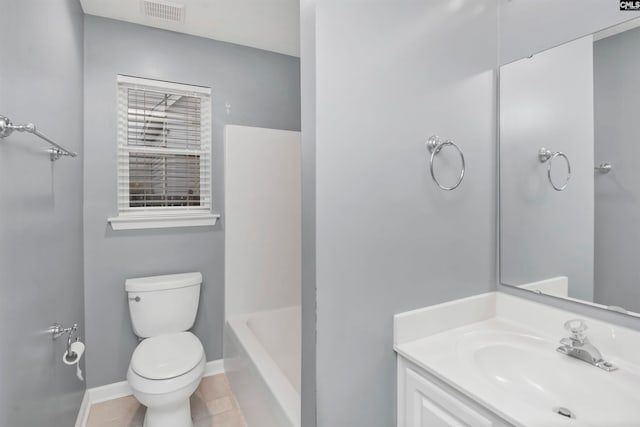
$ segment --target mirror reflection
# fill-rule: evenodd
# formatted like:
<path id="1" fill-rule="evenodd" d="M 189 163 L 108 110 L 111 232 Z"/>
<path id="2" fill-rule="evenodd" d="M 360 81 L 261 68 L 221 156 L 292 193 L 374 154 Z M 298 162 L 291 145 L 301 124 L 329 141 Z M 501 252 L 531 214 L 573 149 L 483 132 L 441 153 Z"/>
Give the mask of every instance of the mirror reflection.
<path id="1" fill-rule="evenodd" d="M 635 19 L 502 66 L 500 72 L 500 244 L 501 282 L 536 292 L 599 304 L 618 311 L 640 313 L 640 264 L 636 259 L 640 251 L 640 121 L 640 19 Z"/>

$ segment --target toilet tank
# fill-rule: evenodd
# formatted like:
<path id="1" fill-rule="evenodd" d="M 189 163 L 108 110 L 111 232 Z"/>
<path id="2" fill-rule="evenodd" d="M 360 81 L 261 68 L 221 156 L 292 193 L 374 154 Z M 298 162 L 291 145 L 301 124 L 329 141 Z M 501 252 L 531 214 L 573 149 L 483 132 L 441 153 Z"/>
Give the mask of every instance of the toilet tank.
<path id="1" fill-rule="evenodd" d="M 134 333 L 139 337 L 145 338 L 170 333 L 186 331 L 192 327 L 195 321 L 198 306 L 202 276 L 199 272 L 176 274 L 128 279 L 125 282 L 125 289 L 127 293 L 129 310 Z"/>

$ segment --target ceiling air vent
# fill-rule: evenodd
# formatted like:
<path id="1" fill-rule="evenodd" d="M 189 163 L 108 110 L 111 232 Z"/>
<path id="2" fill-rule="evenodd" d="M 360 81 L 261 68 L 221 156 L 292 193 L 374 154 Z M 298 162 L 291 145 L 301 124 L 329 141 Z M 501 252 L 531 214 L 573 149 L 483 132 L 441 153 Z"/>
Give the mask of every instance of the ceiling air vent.
<path id="1" fill-rule="evenodd" d="M 145 16 L 166 21 L 181 23 L 184 22 L 184 18 L 185 6 L 182 4 L 161 0 L 141 0 L 142 9 Z"/>

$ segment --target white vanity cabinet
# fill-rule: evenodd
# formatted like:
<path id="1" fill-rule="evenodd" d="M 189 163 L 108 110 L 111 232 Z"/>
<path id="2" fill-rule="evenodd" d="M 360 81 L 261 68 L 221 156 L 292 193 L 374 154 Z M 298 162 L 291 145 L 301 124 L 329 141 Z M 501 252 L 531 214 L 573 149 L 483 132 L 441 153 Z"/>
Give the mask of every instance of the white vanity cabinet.
<path id="1" fill-rule="evenodd" d="M 428 373 L 401 356 L 398 356 L 398 372 L 397 385 L 398 401 L 397 410 L 398 414 L 397 427 L 505 427 L 511 425 L 452 388 L 444 384 Z"/>

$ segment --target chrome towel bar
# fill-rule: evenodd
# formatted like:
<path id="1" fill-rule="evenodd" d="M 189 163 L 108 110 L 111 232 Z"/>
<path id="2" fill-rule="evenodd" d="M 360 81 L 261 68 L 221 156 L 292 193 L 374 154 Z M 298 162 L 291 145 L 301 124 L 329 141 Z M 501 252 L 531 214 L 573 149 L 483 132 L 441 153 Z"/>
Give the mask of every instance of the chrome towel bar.
<path id="1" fill-rule="evenodd" d="M 33 123 L 29 123 L 24 125 L 14 125 L 9 118 L 0 115 L 0 139 L 10 136 L 14 131 L 23 132 L 27 132 L 35 135 L 42 139 L 51 145 L 49 152 L 51 161 L 58 160 L 60 157 L 65 156 L 76 157 L 77 153 L 64 148 L 39 131 Z"/>

